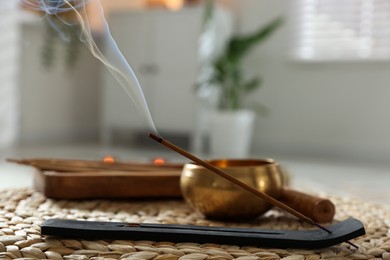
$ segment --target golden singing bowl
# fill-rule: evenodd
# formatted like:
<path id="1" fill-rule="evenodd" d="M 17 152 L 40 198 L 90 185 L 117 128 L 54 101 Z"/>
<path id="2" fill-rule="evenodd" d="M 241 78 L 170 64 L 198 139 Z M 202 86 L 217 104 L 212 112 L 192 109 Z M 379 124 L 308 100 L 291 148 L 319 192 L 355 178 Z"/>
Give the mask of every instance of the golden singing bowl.
<path id="1" fill-rule="evenodd" d="M 272 206 L 263 200 L 226 179 L 195 163 L 188 163 L 184 165 L 181 177 L 181 188 L 184 199 L 195 209 L 201 213 L 207 218 L 225 220 L 242 220 L 257 217 L 269 210 Z M 277 199 L 281 195 L 284 182 L 284 176 L 278 163 L 271 159 L 247 160 L 235 159 L 237 160 L 213 160 L 208 162 L 228 173 L 245 183 Z"/>

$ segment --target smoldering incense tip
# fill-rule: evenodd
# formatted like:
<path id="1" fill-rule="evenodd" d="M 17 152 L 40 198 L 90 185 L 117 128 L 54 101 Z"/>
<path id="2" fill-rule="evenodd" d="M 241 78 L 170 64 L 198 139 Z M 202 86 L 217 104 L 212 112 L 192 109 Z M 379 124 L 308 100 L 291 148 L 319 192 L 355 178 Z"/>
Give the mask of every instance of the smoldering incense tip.
<path id="1" fill-rule="evenodd" d="M 160 143 L 162 143 L 163 139 L 160 137 L 159 137 L 152 133 L 151 134 L 150 132 L 149 137 Z"/>

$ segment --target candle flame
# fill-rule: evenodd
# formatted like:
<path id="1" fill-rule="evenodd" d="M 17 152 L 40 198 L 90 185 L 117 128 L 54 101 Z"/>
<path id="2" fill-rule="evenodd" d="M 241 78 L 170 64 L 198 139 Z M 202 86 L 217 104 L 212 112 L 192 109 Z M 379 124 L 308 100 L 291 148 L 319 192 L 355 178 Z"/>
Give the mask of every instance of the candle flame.
<path id="1" fill-rule="evenodd" d="M 153 161 L 154 164 L 157 165 L 165 165 L 166 164 L 166 160 L 162 158 L 158 157 L 159 158 L 155 158 Z"/>
<path id="2" fill-rule="evenodd" d="M 184 5 L 184 0 L 148 0 L 147 5 L 153 7 L 164 7 L 174 11 L 180 10 Z"/>
<path id="3" fill-rule="evenodd" d="M 173 11 L 175 11 L 179 10 L 183 7 L 184 3 L 184 1 L 182 0 L 167 0 L 165 4 L 166 4 L 167 8 L 168 8 Z"/>
<path id="4" fill-rule="evenodd" d="M 115 158 L 111 156 L 108 156 L 104 157 L 102 161 L 107 164 L 112 164 L 116 162 Z"/>

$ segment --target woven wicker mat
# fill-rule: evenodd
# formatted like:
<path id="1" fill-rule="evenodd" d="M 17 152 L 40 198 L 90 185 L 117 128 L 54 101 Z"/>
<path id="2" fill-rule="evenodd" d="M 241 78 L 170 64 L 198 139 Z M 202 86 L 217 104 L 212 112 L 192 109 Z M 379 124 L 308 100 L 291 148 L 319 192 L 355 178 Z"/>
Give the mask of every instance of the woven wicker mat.
<path id="1" fill-rule="evenodd" d="M 376 258 L 390 259 L 390 206 L 376 205 L 345 198 L 331 198 L 336 205 L 337 209 L 336 219 L 342 220 L 350 216 L 360 219 L 366 226 L 367 235 L 351 241 L 359 245 L 359 249 L 354 249 L 346 243 L 320 250 L 272 249 L 245 246 L 187 243 L 175 243 L 160 241 L 92 241 L 41 237 L 40 232 L 40 225 L 42 221 L 53 217 L 73 219 L 159 223 L 172 223 L 206 225 L 223 225 L 228 223 L 207 221 L 192 210 L 182 201 L 139 201 L 133 202 L 96 200 L 90 201 L 57 201 L 46 198 L 42 195 L 30 189 L 0 190 L 0 258 L 9 259 L 21 258 L 30 259 L 166 259 L 239 259 L 243 260 L 262 259 L 318 259 L 322 258 L 339 259 L 367 259 Z M 267 213 L 267 217 L 260 218 L 250 223 L 229 223 L 230 226 L 253 226 L 265 228 L 284 229 L 306 229 L 311 227 L 279 211 L 274 210 Z"/>

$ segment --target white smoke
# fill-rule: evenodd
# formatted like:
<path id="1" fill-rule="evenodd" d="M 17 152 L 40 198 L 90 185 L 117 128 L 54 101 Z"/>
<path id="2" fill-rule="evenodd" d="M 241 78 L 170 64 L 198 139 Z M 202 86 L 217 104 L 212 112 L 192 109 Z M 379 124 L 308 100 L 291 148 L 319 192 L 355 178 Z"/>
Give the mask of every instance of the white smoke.
<path id="1" fill-rule="evenodd" d="M 88 0 L 68 0 L 70 1 L 62 0 L 22 0 L 22 4 L 32 10 L 39 11 L 41 11 L 49 15 L 58 15 L 58 14 L 67 12 L 79 9 L 84 8 Z"/>
<path id="2" fill-rule="evenodd" d="M 49 21 L 54 16 L 60 20 L 65 24 L 70 26 L 74 25 L 75 21 L 69 19 L 63 13 L 68 13 L 72 14 L 77 18 L 77 22 L 81 28 L 80 40 L 86 45 L 91 52 L 93 56 L 102 62 L 118 82 L 122 88 L 135 105 L 137 109 L 144 117 L 151 131 L 158 133 L 157 129 L 152 118 L 140 84 L 135 74 L 119 49 L 115 41 L 111 35 L 109 28 L 104 16 L 104 11 L 99 0 L 22 0 L 22 4 L 31 9 L 42 13 Z M 102 53 L 94 40 L 90 24 L 90 20 L 86 6 L 92 2 L 96 3 L 99 9 L 98 15 L 104 25 L 104 35 L 107 37 L 106 41 L 114 55 L 110 55 L 111 59 L 107 59 Z M 55 29 L 61 35 L 60 27 Z"/>

